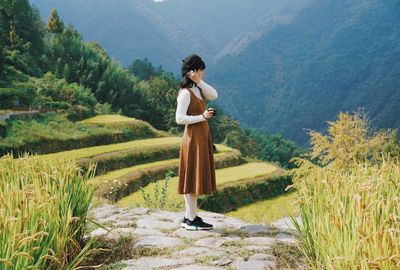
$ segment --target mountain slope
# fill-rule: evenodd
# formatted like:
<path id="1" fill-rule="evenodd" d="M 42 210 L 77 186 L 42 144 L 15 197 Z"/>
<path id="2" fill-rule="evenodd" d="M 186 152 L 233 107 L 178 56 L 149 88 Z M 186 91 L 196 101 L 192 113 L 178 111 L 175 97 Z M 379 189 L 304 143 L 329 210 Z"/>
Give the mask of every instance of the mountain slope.
<path id="1" fill-rule="evenodd" d="M 345 1 L 341 2 L 326 0 L 315 2 L 302 12 L 289 24 L 277 27 L 263 36 L 235 57 L 225 57 L 209 71 L 210 79 L 216 82 L 221 94 L 218 101 L 231 115 L 245 125 L 280 133 L 298 143 L 305 144 L 308 138 L 306 129 L 314 129 L 321 130 L 327 120 L 333 120 L 339 111 L 349 111 L 363 106 L 376 127 L 400 128 L 399 112 L 400 93 L 398 89 L 400 84 L 400 31 L 398 27 L 400 20 L 399 12 L 400 1 Z"/>
<path id="2" fill-rule="evenodd" d="M 72 22 L 87 40 L 96 40 L 105 48 L 110 55 L 121 61 L 122 65 L 129 65 L 137 58 L 142 59 L 146 57 L 156 66 L 161 65 L 168 70 L 180 75 L 180 59 L 191 53 L 199 53 L 205 60 L 209 68 L 220 56 L 232 53 L 236 53 L 246 47 L 263 33 L 272 29 L 278 24 L 286 23 L 309 4 L 312 0 L 287 0 L 277 1 L 253 0 L 243 1 L 207 0 L 202 1 L 190 0 L 170 0 L 157 3 L 151 0 L 142 0 L 118 1 L 118 4 L 109 0 L 72 1 L 36 0 L 31 0 L 39 9 L 43 18 L 47 18 L 52 8 L 56 8 L 64 22 Z"/>

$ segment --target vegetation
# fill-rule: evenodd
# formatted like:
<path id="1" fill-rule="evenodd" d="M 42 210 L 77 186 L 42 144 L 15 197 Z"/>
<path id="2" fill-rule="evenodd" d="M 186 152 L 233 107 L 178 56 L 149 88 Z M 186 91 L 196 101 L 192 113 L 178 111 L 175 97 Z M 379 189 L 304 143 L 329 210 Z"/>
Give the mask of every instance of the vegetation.
<path id="1" fill-rule="evenodd" d="M 338 120 L 329 124 L 329 133 L 325 136 L 311 131 L 313 151 L 309 159 L 315 158 L 319 160 L 322 166 L 313 163 L 305 158 L 296 158 L 295 162 L 300 166 L 292 171 L 294 184 L 298 192 L 298 200 L 303 226 L 293 219 L 300 234 L 303 252 L 314 269 L 398 269 L 400 265 L 400 234 L 398 229 L 400 225 L 399 215 L 400 203 L 400 173 L 398 145 L 391 131 L 382 130 L 372 133 L 371 128 L 365 118 L 357 114 L 340 114 Z"/>
<path id="2" fill-rule="evenodd" d="M 71 162 L 52 162 L 42 159 L 34 159 L 26 157 L 14 160 L 12 156 L 3 156 L 0 160 L 0 204 L 1 208 L 0 231 L 0 268 L 5 270 L 12 269 L 76 269 L 79 265 L 91 252 L 91 241 L 85 244 L 82 239 L 85 226 L 87 213 L 91 202 L 94 190 L 87 182 L 92 176 L 93 169 L 83 175 L 75 164 Z"/>
<path id="3" fill-rule="evenodd" d="M 237 55 L 225 55 L 209 72 L 208 78 L 221 88 L 219 102 L 231 116 L 240 121 L 241 124 L 278 133 L 304 147 L 309 147 L 307 129 L 325 131 L 325 120 L 334 120 L 339 111 L 351 111 L 363 106 L 374 121 L 374 125 L 380 128 L 400 128 L 400 112 L 399 101 L 400 69 L 397 64 L 400 59 L 400 30 L 397 26 L 400 22 L 398 15 L 399 2 L 394 0 L 366 2 L 357 0 L 343 1 L 328 0 L 313 2 L 288 23 L 278 25 L 250 44 Z"/>
<path id="4" fill-rule="evenodd" d="M 4 68 L 0 68 L 0 109 L 6 109 L 30 107 L 63 112 L 68 120 L 76 121 L 100 114 L 121 114 L 148 122 L 155 128 L 179 134 L 183 132 L 183 126 L 179 126 L 175 123 L 176 95 L 179 83 L 172 73 L 165 72 L 161 66 L 155 68 L 147 59 L 141 60 L 137 59 L 126 69 L 109 57 L 103 48 L 95 42 L 85 42 L 72 25 L 65 25 L 54 8 L 46 24 L 42 23 L 37 10 L 29 6 L 28 0 L 8 0 L 0 4 L 0 15 L 4 22 L 0 24 L 0 64 Z M 284 167 L 293 167 L 287 162 L 291 157 L 298 156 L 302 150 L 291 142 L 283 139 L 282 137 L 254 131 L 246 131 L 240 127 L 238 122 L 229 117 L 215 104 L 209 104 L 219 109 L 219 113 L 210 123 L 214 143 L 223 143 L 233 148 L 237 148 L 245 155 L 277 163 Z M 42 153 L 37 145 L 45 143 L 42 138 L 51 139 L 48 134 L 42 134 L 39 130 L 28 138 L 23 134 L 14 136 L 6 130 L 5 140 L 2 145 L 6 152 L 19 152 L 26 150 L 38 153 Z M 139 138 L 124 131 L 124 138 L 134 139 Z M 12 129 L 12 123 L 8 123 L 7 129 Z M 60 151 L 65 149 L 58 147 L 52 150 Z M 59 134 L 68 138 L 69 134 Z M 28 141 L 34 145 L 26 145 Z"/>
<path id="5" fill-rule="evenodd" d="M 130 140 L 142 138 L 160 137 L 165 135 L 151 127 L 149 124 L 142 121 L 116 115 L 96 117 L 97 120 L 90 118 L 80 122 L 72 122 L 67 119 L 67 115 L 63 113 L 48 112 L 42 114 L 35 118 L 7 120 L 4 125 L 5 138 L 0 141 L 0 155 L 13 151 L 16 155 L 25 152 L 43 154 L 93 146 L 123 142 Z M 100 118 L 102 119 L 107 118 L 116 120 L 112 123 L 94 123 Z M 122 117 L 125 121 L 120 121 Z"/>
<path id="6" fill-rule="evenodd" d="M 247 163 L 240 165 L 227 168 L 217 169 L 216 172 L 217 186 L 226 185 L 233 185 L 237 187 L 246 182 L 250 182 L 254 179 L 261 177 L 267 178 L 277 170 L 278 168 L 267 163 L 259 163 Z M 169 182 L 167 192 L 167 198 L 166 209 L 171 210 L 181 209 L 183 206 L 183 198 L 173 190 L 177 190 L 178 181 L 178 177 L 173 177 Z M 145 205 L 140 189 L 123 198 L 117 202 L 117 205 L 124 207 L 136 205 L 144 207 Z M 151 192 L 157 183 L 150 183 L 144 187 L 144 192 Z M 202 203 L 200 199 L 199 204 Z M 207 199 L 211 201 L 211 198 Z"/>
<path id="7" fill-rule="evenodd" d="M 244 205 L 233 211 L 225 213 L 229 216 L 235 217 L 253 223 L 261 223 L 268 224 L 273 221 L 277 220 L 285 216 L 296 216 L 299 212 L 298 205 L 296 204 L 297 198 L 297 192 L 288 192 L 281 195 L 262 200 L 260 200 L 248 205 Z"/>
<path id="8" fill-rule="evenodd" d="M 159 183 L 161 181 L 156 181 L 154 187 L 153 193 L 152 196 L 148 193 L 145 191 L 143 187 L 141 187 L 142 196 L 145 203 L 146 207 L 156 209 L 164 209 L 166 204 L 168 185 L 169 180 L 170 180 L 174 173 L 172 170 L 171 170 L 166 173 L 163 183 L 162 187 L 160 190 Z"/>

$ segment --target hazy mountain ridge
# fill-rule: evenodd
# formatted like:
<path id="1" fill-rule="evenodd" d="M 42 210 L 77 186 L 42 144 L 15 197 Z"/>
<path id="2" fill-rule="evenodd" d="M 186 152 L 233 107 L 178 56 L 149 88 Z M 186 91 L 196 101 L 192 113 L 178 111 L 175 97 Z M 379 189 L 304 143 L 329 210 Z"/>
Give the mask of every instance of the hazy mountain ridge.
<path id="1" fill-rule="evenodd" d="M 294 0 L 274 1 L 256 0 L 229 2 L 222 0 L 217 1 L 213 0 L 196 1 L 192 0 L 170 0 L 157 3 L 151 0 L 140 0 L 118 1 L 118 4 L 109 0 L 83 1 L 74 0 L 68 1 L 34 0 L 30 2 L 38 6 L 43 18 L 47 18 L 52 8 L 57 8 L 61 17 L 66 22 L 72 22 L 87 40 L 96 40 L 103 46 L 110 55 L 119 60 L 124 65 L 129 65 L 137 58 L 142 59 L 146 57 L 156 66 L 161 64 L 166 70 L 179 74 L 180 64 L 178 60 L 193 52 L 202 55 L 209 67 L 215 63 L 218 55 L 235 54 L 256 40 L 262 32 L 276 26 L 276 21 L 272 25 L 270 18 L 278 16 L 292 17 L 309 4 L 311 0 Z M 241 46 L 234 46 L 238 42 Z"/>
<path id="2" fill-rule="evenodd" d="M 280 25 L 264 35 L 235 57 L 225 57 L 209 72 L 211 80 L 215 81 L 221 91 L 219 102 L 231 115 L 246 125 L 281 133 L 285 136 L 299 143 L 305 143 L 307 129 L 323 129 L 326 120 L 333 120 L 339 111 L 349 111 L 363 106 L 374 123 L 377 127 L 400 128 L 399 109 L 400 94 L 398 90 L 400 83 L 400 47 L 399 43 L 400 35 L 398 28 L 400 17 L 398 13 L 400 6 L 399 1 L 351 1 L 339 2 L 327 1 L 316 1 L 301 13 L 289 25 Z"/>

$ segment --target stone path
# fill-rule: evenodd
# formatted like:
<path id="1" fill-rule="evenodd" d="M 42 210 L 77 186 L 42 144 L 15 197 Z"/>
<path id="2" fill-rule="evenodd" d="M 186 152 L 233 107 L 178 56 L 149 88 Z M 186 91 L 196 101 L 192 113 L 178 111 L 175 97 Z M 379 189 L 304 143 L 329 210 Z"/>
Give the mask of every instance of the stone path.
<path id="1" fill-rule="evenodd" d="M 146 270 L 161 269 L 198 270 L 237 269 L 244 270 L 279 269 L 277 259 L 272 253 L 274 244 L 278 242 L 288 245 L 296 245 L 296 232 L 291 230 L 292 226 L 289 219 L 283 219 L 273 223 L 269 227 L 262 225 L 252 224 L 221 214 L 209 212 L 198 212 L 205 221 L 214 225 L 214 229 L 207 231 L 188 231 L 180 227 L 183 212 L 170 212 L 158 210 L 152 210 L 145 208 L 120 208 L 106 204 L 100 207 L 91 209 L 89 213 L 89 217 L 109 229 L 98 228 L 91 231 L 86 237 L 115 241 L 122 237 L 131 237 L 131 249 L 146 249 L 165 250 L 159 254 L 124 260 L 118 263 L 124 267 L 117 269 L 130 270 L 137 269 Z"/>

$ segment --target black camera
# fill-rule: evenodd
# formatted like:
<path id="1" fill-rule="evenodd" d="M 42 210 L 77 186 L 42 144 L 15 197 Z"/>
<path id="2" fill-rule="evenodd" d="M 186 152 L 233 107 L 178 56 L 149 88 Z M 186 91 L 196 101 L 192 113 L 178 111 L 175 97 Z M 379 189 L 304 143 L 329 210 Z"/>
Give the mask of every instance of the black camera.
<path id="1" fill-rule="evenodd" d="M 217 110 L 213 108 L 208 108 L 207 111 L 212 111 L 213 112 L 213 116 L 215 116 L 217 114 Z"/>

